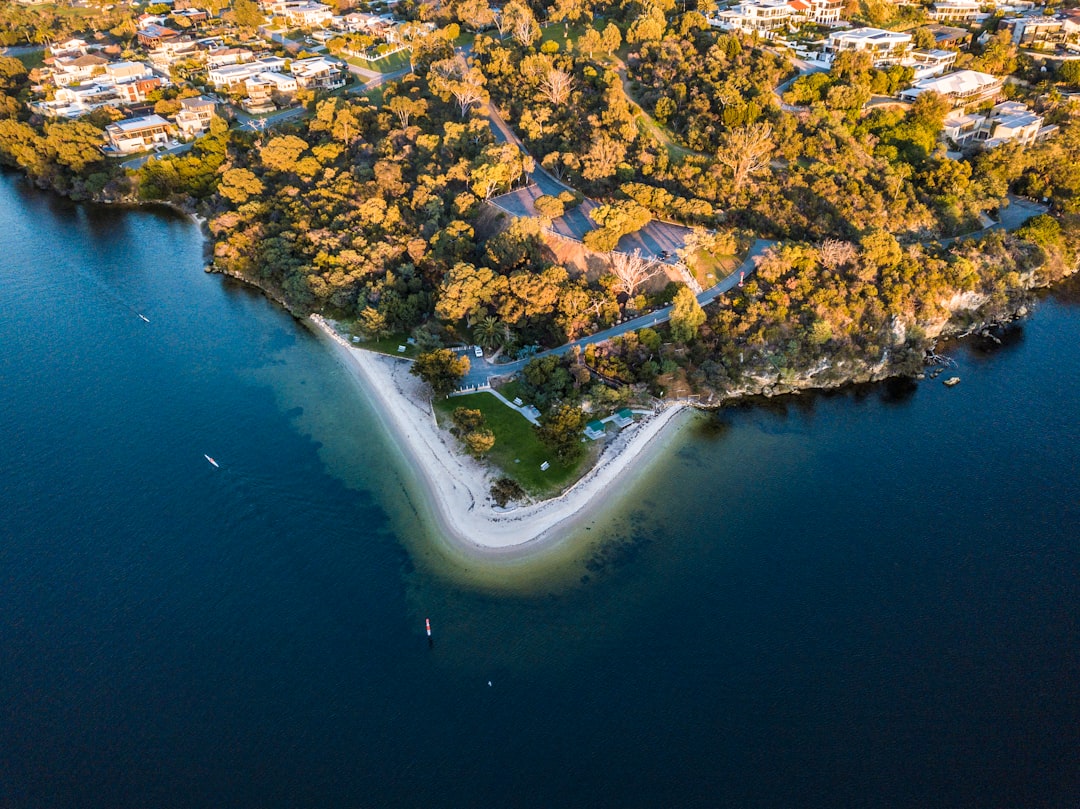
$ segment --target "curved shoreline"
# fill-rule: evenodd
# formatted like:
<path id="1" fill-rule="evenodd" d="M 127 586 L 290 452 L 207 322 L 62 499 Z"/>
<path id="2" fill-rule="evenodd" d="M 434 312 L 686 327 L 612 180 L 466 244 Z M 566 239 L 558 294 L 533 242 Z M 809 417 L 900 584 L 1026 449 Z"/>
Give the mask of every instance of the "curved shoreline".
<path id="1" fill-rule="evenodd" d="M 350 346 L 323 318 L 313 314 L 309 319 L 317 335 L 335 350 L 343 365 L 373 401 L 379 419 L 423 484 L 427 504 L 439 529 L 455 548 L 489 558 L 514 558 L 534 554 L 558 544 L 579 525 L 594 516 L 610 492 L 613 498 L 622 492 L 611 488 L 663 448 L 659 438 L 677 425 L 676 416 L 688 408 L 677 403 L 638 423 L 605 446 L 595 466 L 571 487 L 557 497 L 509 510 L 498 509 L 488 493 L 495 476 L 478 462 L 460 452 L 447 432 L 437 427 L 425 388 L 409 371 L 407 362 Z"/>

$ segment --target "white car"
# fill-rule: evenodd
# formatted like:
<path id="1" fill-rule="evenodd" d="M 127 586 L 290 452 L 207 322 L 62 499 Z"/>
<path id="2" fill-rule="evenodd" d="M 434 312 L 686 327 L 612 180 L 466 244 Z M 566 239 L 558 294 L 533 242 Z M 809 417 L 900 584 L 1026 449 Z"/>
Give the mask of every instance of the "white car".
<path id="1" fill-rule="evenodd" d="M 482 348 L 479 346 L 474 346 L 474 355 L 479 358 L 482 358 L 484 355 Z"/>

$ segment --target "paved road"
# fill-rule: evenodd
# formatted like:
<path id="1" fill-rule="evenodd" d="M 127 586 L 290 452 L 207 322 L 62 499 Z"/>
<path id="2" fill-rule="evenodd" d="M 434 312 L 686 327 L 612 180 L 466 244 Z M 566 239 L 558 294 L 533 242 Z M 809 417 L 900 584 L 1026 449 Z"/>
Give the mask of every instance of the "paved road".
<path id="1" fill-rule="evenodd" d="M 193 143 L 189 142 L 179 144 L 161 152 L 156 152 L 142 155 L 123 162 L 121 166 L 126 169 L 136 169 L 140 168 L 148 162 L 155 160 L 165 155 L 176 155 L 184 153 L 192 149 Z"/>
<path id="2" fill-rule="evenodd" d="M 792 64 L 798 71 L 796 75 L 776 87 L 773 91 L 777 98 L 782 109 L 789 112 L 798 112 L 804 110 L 805 108 L 789 104 L 783 101 L 783 95 L 797 79 L 804 75 L 821 72 L 827 72 L 828 68 L 819 64 L 793 57 L 789 57 Z"/>
<path id="3" fill-rule="evenodd" d="M 999 209 L 999 221 L 983 229 L 958 236 L 940 240 L 933 240 L 929 243 L 937 242 L 943 246 L 949 246 L 956 241 L 977 236 L 981 234 L 996 230 L 1014 231 L 1022 225 L 1029 219 L 1037 215 L 1047 213 L 1049 206 L 1037 202 L 1010 194 L 1008 197 L 1009 203 L 1006 207 Z"/>
<path id="4" fill-rule="evenodd" d="M 627 321 L 600 332 L 537 354 L 538 357 L 563 355 L 578 347 L 599 343 L 627 333 L 668 322 L 673 307 L 669 306 Z M 735 287 L 742 277 L 750 275 L 756 268 L 760 256 L 776 242 L 758 239 L 753 245 L 747 257 L 738 268 L 714 286 L 696 296 L 702 306 L 712 303 L 721 295 Z M 523 369 L 531 358 L 502 364 L 493 364 L 485 358 L 478 358 L 469 354 L 470 370 L 462 381 L 462 389 L 488 386 L 492 377 L 512 375 Z"/>

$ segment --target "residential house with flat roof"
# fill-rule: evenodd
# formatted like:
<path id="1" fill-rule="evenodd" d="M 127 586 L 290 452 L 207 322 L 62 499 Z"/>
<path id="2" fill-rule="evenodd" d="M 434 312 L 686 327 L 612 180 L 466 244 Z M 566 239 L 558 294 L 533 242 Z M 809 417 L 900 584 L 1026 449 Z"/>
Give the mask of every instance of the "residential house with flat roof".
<path id="1" fill-rule="evenodd" d="M 786 27 L 792 18 L 794 11 L 787 0 L 742 0 L 732 8 L 719 12 L 708 20 L 712 26 L 728 30 L 751 32 L 767 32 Z"/>
<path id="2" fill-rule="evenodd" d="M 214 101 L 203 96 L 192 98 L 181 99 L 181 109 L 174 118 L 177 127 L 181 136 L 186 139 L 196 137 L 206 131 L 209 127 L 216 110 L 216 106 Z"/>
<path id="3" fill-rule="evenodd" d="M 869 52 L 875 64 L 897 64 L 903 61 L 912 42 L 912 34 L 867 27 L 831 32 L 825 44 L 825 54 L 830 60 L 843 51 Z"/>
<path id="4" fill-rule="evenodd" d="M 929 12 L 930 18 L 940 22 L 954 21 L 959 22 L 969 22 L 981 16 L 986 16 L 982 9 L 982 4 L 977 0 L 939 0 L 930 7 Z"/>
<path id="5" fill-rule="evenodd" d="M 957 57 L 957 51 L 937 49 L 931 50 L 918 50 L 912 51 L 910 61 L 905 61 L 904 65 L 914 68 L 914 81 L 943 74 L 954 65 Z"/>
<path id="6" fill-rule="evenodd" d="M 171 136 L 175 131 L 173 125 L 163 118 L 155 114 L 112 123 L 106 127 L 107 149 L 113 153 L 123 155 L 143 151 L 157 144 L 167 144 Z"/>
<path id="7" fill-rule="evenodd" d="M 314 57 L 309 59 L 294 60 L 290 66 L 290 73 L 296 79 L 298 86 L 309 89 L 335 89 L 345 85 L 345 77 L 338 65 L 322 57 Z"/>
<path id="8" fill-rule="evenodd" d="M 978 148 L 987 149 L 1009 143 L 1030 145 L 1051 135 L 1057 130 L 1057 126 L 1044 126 L 1044 118 L 1032 111 L 1022 103 L 1009 101 L 994 106 L 989 113 L 966 113 L 960 110 L 955 110 L 947 115 L 944 122 L 944 135 L 960 148 Z"/>
<path id="9" fill-rule="evenodd" d="M 153 72 L 149 66 L 140 62 L 122 61 L 107 64 L 104 71 L 106 76 L 114 83 L 120 83 L 133 80 L 147 78 L 153 76 Z"/>
<path id="10" fill-rule="evenodd" d="M 312 27 L 329 25 L 333 16 L 333 11 L 330 6 L 315 2 L 301 2 L 291 3 L 286 3 L 279 13 L 288 22 L 299 27 Z"/>
<path id="11" fill-rule="evenodd" d="M 1051 17 L 1047 17 L 1037 14 L 1032 15 L 1005 19 L 999 23 L 998 30 L 1010 30 L 1013 44 L 1025 47 L 1038 47 L 1045 44 L 1049 45 L 1063 43 L 1066 38 L 1063 20 Z"/>
<path id="12" fill-rule="evenodd" d="M 238 91 L 248 79 L 263 73 L 279 73 L 284 70 L 285 62 L 283 58 L 272 56 L 242 64 L 226 65 L 208 70 L 208 79 L 215 89 L 222 89 L 230 91 Z"/>

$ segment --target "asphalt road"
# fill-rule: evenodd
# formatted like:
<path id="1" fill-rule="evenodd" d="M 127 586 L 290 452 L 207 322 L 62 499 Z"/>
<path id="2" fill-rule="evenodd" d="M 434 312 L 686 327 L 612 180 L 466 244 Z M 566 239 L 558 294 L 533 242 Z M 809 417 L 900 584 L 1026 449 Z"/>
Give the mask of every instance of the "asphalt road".
<path id="1" fill-rule="evenodd" d="M 629 320 L 597 333 L 546 351 L 538 353 L 535 357 L 558 356 L 571 351 L 575 348 L 603 342 L 630 332 L 662 324 L 671 319 L 672 305 L 648 314 Z M 712 303 L 721 295 L 735 287 L 743 277 L 748 276 L 755 270 L 760 256 L 776 242 L 760 240 L 755 241 L 745 260 L 729 275 L 712 287 L 696 296 L 702 306 Z M 488 385 L 492 377 L 509 376 L 521 370 L 532 358 L 500 364 L 491 363 L 487 358 L 478 358 L 468 353 L 470 361 L 470 371 L 462 380 L 462 389 Z"/>

